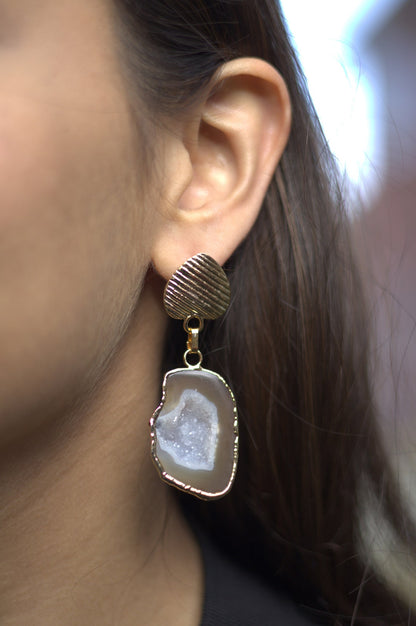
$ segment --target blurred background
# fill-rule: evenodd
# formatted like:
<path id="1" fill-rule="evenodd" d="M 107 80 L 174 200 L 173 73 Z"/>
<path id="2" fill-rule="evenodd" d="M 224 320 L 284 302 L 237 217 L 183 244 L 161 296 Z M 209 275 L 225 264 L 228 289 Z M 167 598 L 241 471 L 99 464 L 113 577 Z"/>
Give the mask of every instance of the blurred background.
<path id="1" fill-rule="evenodd" d="M 411 455 L 416 438 L 416 0 L 282 0 L 282 6 L 305 72 L 313 100 L 331 148 L 352 191 L 349 207 L 355 235 L 372 298 L 374 321 L 377 328 L 377 338 L 374 362 L 378 367 L 376 382 L 381 414 L 389 436 L 404 439 Z"/>
<path id="2" fill-rule="evenodd" d="M 400 478 L 405 495 L 416 514 L 416 0 L 280 0 L 305 72 L 313 100 L 331 148 L 351 191 L 349 209 L 354 235 L 371 301 L 371 324 L 376 331 L 373 355 L 376 398 L 389 453 Z M 405 577 L 392 568 L 392 551 L 386 553 L 385 546 L 376 553 L 387 559 L 383 566 L 416 604 L 415 574 Z"/>

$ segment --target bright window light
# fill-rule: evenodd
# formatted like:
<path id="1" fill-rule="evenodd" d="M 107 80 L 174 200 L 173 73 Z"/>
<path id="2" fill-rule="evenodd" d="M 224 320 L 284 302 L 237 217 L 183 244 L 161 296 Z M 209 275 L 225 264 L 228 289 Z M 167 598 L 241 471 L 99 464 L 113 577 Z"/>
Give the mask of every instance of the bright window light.
<path id="1" fill-rule="evenodd" d="M 365 202 L 371 200 L 378 187 L 378 181 L 383 171 L 384 158 L 381 132 L 377 124 L 378 115 L 377 111 L 380 101 L 380 84 L 378 71 L 373 59 L 369 56 L 363 44 L 377 26 L 400 4 L 402 0 L 349 0 L 345 2 L 335 2 L 331 0 L 281 0 L 281 4 L 307 79 L 312 98 L 331 149 L 338 161 L 340 169 L 359 192 Z"/>

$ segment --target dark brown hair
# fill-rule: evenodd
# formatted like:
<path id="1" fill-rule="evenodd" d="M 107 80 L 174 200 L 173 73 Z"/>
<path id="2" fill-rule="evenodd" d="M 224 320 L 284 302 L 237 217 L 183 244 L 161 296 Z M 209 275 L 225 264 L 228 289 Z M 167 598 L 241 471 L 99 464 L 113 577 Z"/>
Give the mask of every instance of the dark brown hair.
<path id="1" fill-rule="evenodd" d="M 183 113 L 198 98 L 218 68 L 228 60 L 245 55 L 261 57 L 279 69 L 288 86 L 294 112 L 290 140 L 270 186 L 256 224 L 227 265 L 233 293 L 232 306 L 224 320 L 211 324 L 205 331 L 205 366 L 221 372 L 235 391 L 239 408 L 241 429 L 241 458 L 236 483 L 230 495 L 220 502 L 196 504 L 194 515 L 235 557 L 251 563 L 270 579 L 285 583 L 303 604 L 313 609 L 320 623 L 393 624 L 412 622 L 392 593 L 386 590 L 360 548 L 360 525 L 364 513 L 362 502 L 377 501 L 378 512 L 408 546 L 415 536 L 399 503 L 377 430 L 368 377 L 368 324 L 359 280 L 351 253 L 347 223 L 336 170 L 312 106 L 280 10 L 274 0 L 117 0 L 130 79 L 137 83 L 141 97 L 155 118 Z M 175 346 L 177 335 L 183 344 L 182 329 L 175 327 L 169 336 L 169 346 Z"/>

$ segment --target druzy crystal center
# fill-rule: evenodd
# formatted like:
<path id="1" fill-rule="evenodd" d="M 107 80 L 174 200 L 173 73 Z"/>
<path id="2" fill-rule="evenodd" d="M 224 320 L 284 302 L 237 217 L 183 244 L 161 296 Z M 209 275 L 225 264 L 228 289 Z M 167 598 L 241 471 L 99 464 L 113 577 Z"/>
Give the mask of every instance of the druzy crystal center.
<path id="1" fill-rule="evenodd" d="M 160 416 L 156 425 L 157 436 L 160 447 L 171 456 L 177 464 L 192 470 L 201 470 L 210 471 L 214 469 L 218 435 L 218 413 L 215 404 L 211 402 L 196 389 L 185 389 L 180 396 L 178 404 L 171 411 Z"/>

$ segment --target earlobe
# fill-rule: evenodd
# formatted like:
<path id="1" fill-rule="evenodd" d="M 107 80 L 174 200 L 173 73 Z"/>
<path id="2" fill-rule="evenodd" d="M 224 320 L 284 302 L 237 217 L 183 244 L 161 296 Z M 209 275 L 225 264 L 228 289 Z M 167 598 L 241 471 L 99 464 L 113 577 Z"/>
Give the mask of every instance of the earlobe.
<path id="1" fill-rule="evenodd" d="M 226 63 L 215 76 L 211 93 L 199 106 L 197 113 L 198 124 L 194 115 L 182 134 L 182 147 L 186 149 L 193 171 L 180 195 L 169 200 L 174 210 L 162 225 L 155 242 L 153 253 L 153 263 L 157 271 L 166 279 L 188 258 L 200 252 L 206 252 L 222 264 L 227 260 L 249 232 L 257 217 L 269 184 L 287 141 L 290 129 L 291 110 L 289 96 L 283 79 L 274 68 L 261 59 L 243 58 Z"/>

